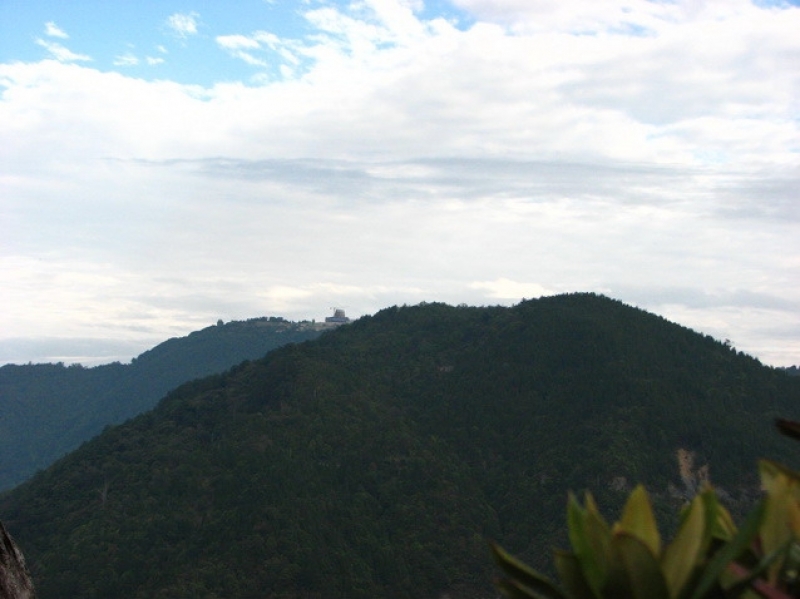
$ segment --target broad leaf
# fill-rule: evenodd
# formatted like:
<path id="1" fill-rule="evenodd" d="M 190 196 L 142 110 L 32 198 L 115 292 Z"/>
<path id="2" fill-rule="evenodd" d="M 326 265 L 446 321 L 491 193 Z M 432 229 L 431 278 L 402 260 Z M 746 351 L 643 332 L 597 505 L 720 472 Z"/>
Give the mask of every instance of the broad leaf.
<path id="1" fill-rule="evenodd" d="M 528 566 L 495 544 L 491 544 L 491 550 L 499 566 L 513 583 L 514 588 L 519 590 L 523 587 L 537 594 L 533 596 L 557 599 L 563 599 L 564 595 L 551 581 Z"/>
<path id="2" fill-rule="evenodd" d="M 798 494 L 800 494 L 800 485 L 791 471 L 772 462 L 764 460 L 760 462 L 760 469 L 762 484 L 767 494 L 766 503 L 766 509 L 760 530 L 760 537 L 763 554 L 768 555 L 773 553 L 800 536 L 800 504 L 798 504 Z M 776 582 L 784 561 L 782 557 L 770 566 L 768 572 L 768 580 L 772 583 Z"/>
<path id="3" fill-rule="evenodd" d="M 599 513 L 591 495 L 587 493 L 586 498 L 587 508 L 583 508 L 579 505 L 574 495 L 570 494 L 568 505 L 568 515 L 569 537 L 575 555 L 580 563 L 585 579 L 596 595 L 600 596 L 608 577 L 611 529 Z"/>
<path id="4" fill-rule="evenodd" d="M 728 570 L 735 575 L 737 579 L 735 583 L 726 589 L 726 596 L 730 596 L 735 597 L 744 596 L 748 599 L 755 593 L 756 597 L 770 599 L 791 599 L 791 596 L 772 585 L 759 578 L 769 565 L 777 558 L 779 554 L 783 554 L 786 550 L 780 550 L 764 558 L 757 567 L 749 571 L 741 565 L 735 562 L 728 565 Z"/>
<path id="5" fill-rule="evenodd" d="M 587 581 L 581 568 L 581 564 L 575 555 L 571 553 L 557 550 L 554 555 L 555 566 L 561 582 L 571 599 L 597 599 L 597 596 L 591 588 Z"/>
<path id="6" fill-rule="evenodd" d="M 661 562 L 661 566 L 672 598 L 678 597 L 692 573 L 699 560 L 705 534 L 705 512 L 703 502 L 700 496 L 696 496 L 691 503 L 673 542 L 669 544 L 664 552 Z"/>
<path id="7" fill-rule="evenodd" d="M 661 541 L 657 525 L 649 498 L 645 488 L 639 484 L 630 495 L 626 503 L 620 521 L 614 525 L 614 532 L 623 532 L 635 537 L 645 544 L 653 556 L 659 556 L 661 552 Z"/>
<path id="8" fill-rule="evenodd" d="M 670 599 L 670 593 L 663 575 L 659 562 L 648 546 L 639 538 L 630 534 L 623 532 L 614 536 L 613 542 L 619 553 L 627 574 L 629 587 L 635 599 Z"/>
<path id="9" fill-rule="evenodd" d="M 766 503 L 763 499 L 750 514 L 742 527 L 731 540 L 726 543 L 713 557 L 705 569 L 692 594 L 690 599 L 702 599 L 719 581 L 729 564 L 747 551 L 757 536 L 766 508 Z"/>
<path id="10" fill-rule="evenodd" d="M 727 541 L 734 537 L 737 532 L 736 527 L 728 511 L 719 501 L 716 494 L 712 489 L 708 489 L 701 494 L 706 510 L 706 525 L 709 536 L 723 541 Z"/>

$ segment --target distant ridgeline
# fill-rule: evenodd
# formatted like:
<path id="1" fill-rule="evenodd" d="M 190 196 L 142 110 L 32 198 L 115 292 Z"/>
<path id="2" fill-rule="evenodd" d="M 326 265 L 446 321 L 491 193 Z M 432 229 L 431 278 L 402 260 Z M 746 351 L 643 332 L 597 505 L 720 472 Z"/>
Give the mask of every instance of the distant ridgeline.
<path id="1" fill-rule="evenodd" d="M 237 597 L 242 598 L 412 598 L 444 596 L 461 599 L 495 596 L 486 539 L 491 539 L 541 569 L 550 567 L 551 548 L 566 545 L 562 528 L 567 490 L 591 489 L 604 513 L 615 520 L 622 500 L 637 481 L 647 485 L 660 523 L 669 523 L 679 507 L 707 479 L 717 486 L 735 515 L 758 495 L 755 462 L 760 455 L 800 465 L 797 446 L 771 431 L 775 416 L 800 417 L 800 381 L 708 337 L 603 296 L 572 294 L 523 302 L 515 307 L 454 307 L 438 304 L 388 308 L 302 344 L 287 346 L 221 374 L 188 383 L 171 392 L 156 408 L 102 434 L 0 498 L 0 515 L 27 557 L 40 599 Z"/>
<path id="2" fill-rule="evenodd" d="M 142 354 L 128 365 L 117 363 L 88 368 L 77 365 L 66 367 L 62 364 L 10 365 L 0 367 L 0 492 L 19 483 L 100 432 L 107 425 L 121 422 L 152 407 L 170 390 L 182 383 L 225 370 L 245 360 L 259 358 L 269 351 L 288 343 L 304 341 L 316 337 L 329 326 L 308 322 L 291 322 L 279 317 L 266 317 L 218 324 L 190 334 L 186 337 L 171 339 Z"/>

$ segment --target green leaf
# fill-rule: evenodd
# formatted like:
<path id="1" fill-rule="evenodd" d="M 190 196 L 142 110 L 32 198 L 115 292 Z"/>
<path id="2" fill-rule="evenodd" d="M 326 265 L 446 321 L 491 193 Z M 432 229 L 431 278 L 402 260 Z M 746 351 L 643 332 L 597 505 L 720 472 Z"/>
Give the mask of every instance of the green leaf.
<path id="1" fill-rule="evenodd" d="M 586 544 L 583 552 L 575 552 L 581 564 L 588 582 L 597 593 L 602 593 L 608 587 L 609 583 L 614 583 L 614 572 L 615 568 L 613 552 L 611 544 L 611 529 L 599 512 L 591 494 L 586 493 L 586 507 L 584 521 L 584 529 Z"/>
<path id="2" fill-rule="evenodd" d="M 670 593 L 663 575 L 659 562 L 648 546 L 638 537 L 624 532 L 615 535 L 613 541 L 621 557 L 628 579 L 629 587 L 635 599 L 670 599 Z"/>
<path id="3" fill-rule="evenodd" d="M 772 553 L 784 546 L 791 540 L 797 537 L 797 532 L 800 527 L 800 507 L 798 503 L 798 494 L 800 490 L 800 485 L 796 479 L 786 473 L 784 469 L 776 467 L 774 463 L 762 461 L 761 465 L 762 485 L 767 492 L 766 509 L 760 528 L 760 538 L 762 551 L 766 554 Z M 771 583 L 775 583 L 783 564 L 783 558 L 770 565 L 768 579 Z"/>
<path id="4" fill-rule="evenodd" d="M 661 562 L 661 567 L 672 598 L 678 597 L 699 561 L 700 554 L 705 534 L 705 513 L 703 501 L 700 496 L 696 496 L 691 503 L 673 542 L 665 550 Z"/>
<path id="5" fill-rule="evenodd" d="M 523 588 L 536 594 L 532 596 L 553 599 L 564 599 L 564 595 L 551 581 L 528 566 L 504 550 L 499 546 L 493 543 L 491 549 L 495 559 L 499 566 L 509 578 L 508 582 L 512 582 L 514 587 L 518 592 Z"/>
<path id="6" fill-rule="evenodd" d="M 587 493 L 587 509 L 582 508 L 573 494 L 569 494 L 568 507 L 568 520 L 569 536 L 573 551 L 580 564 L 584 577 L 596 596 L 600 596 L 607 577 L 607 555 L 610 542 L 610 531 L 597 510 L 591 495 Z"/>
<path id="7" fill-rule="evenodd" d="M 716 494 L 713 489 L 709 489 L 701 494 L 706 508 L 707 521 L 706 522 L 708 532 L 711 537 L 724 541 L 728 541 L 736 535 L 737 531 L 736 527 L 728 511 L 719 501 Z"/>
<path id="8" fill-rule="evenodd" d="M 794 481 L 800 483 L 800 473 L 778 462 L 767 459 L 761 459 L 759 462 L 759 470 L 761 477 L 762 483 L 768 491 L 770 480 L 781 474 Z"/>
<path id="9" fill-rule="evenodd" d="M 750 514 L 742 527 L 731 540 L 718 550 L 705 569 L 692 594 L 690 599 L 702 599 L 718 581 L 729 564 L 748 550 L 758 533 L 766 508 L 766 503 L 763 499 Z"/>
<path id="10" fill-rule="evenodd" d="M 780 575 L 780 579 L 785 586 L 792 589 L 796 592 L 800 589 L 800 540 L 794 538 L 790 543 L 785 556 L 782 570 Z"/>
<path id="11" fill-rule="evenodd" d="M 586 545 L 584 526 L 585 514 L 585 510 L 581 507 L 573 493 L 569 493 L 568 497 L 567 510 L 568 536 L 573 549 L 576 553 Z"/>
<path id="12" fill-rule="evenodd" d="M 620 521 L 615 525 L 614 530 L 626 533 L 637 538 L 645 544 L 653 556 L 659 556 L 661 552 L 661 541 L 657 525 L 649 498 L 645 488 L 639 484 L 631 493 L 625 505 Z"/>
<path id="13" fill-rule="evenodd" d="M 735 583 L 726 589 L 726 595 L 734 597 L 737 597 L 751 587 L 757 592 L 759 596 L 774 599 L 789 599 L 790 596 L 785 594 L 775 587 L 767 583 L 759 578 L 772 564 L 776 560 L 784 555 L 788 549 L 789 543 L 784 547 L 780 548 L 771 554 L 764 557 L 754 569 L 748 570 L 739 564 L 734 562 L 728 565 L 728 569 L 739 577 Z"/>
<path id="14" fill-rule="evenodd" d="M 558 550 L 554 552 L 554 558 L 555 566 L 562 584 L 565 588 L 570 598 L 575 599 L 598 599 L 585 578 L 579 561 L 575 555 L 571 553 Z"/>

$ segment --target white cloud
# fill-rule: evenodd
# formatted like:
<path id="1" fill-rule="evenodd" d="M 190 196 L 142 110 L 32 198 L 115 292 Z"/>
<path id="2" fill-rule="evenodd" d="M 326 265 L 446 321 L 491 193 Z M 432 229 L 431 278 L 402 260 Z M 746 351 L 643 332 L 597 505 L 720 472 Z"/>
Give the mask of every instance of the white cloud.
<path id="1" fill-rule="evenodd" d="M 236 57 L 253 66 L 267 66 L 268 63 L 264 60 L 255 56 L 252 51 L 258 51 L 262 46 L 257 38 L 238 35 L 232 35 L 218 36 L 216 39 L 217 44 L 232 56 Z"/>
<path id="2" fill-rule="evenodd" d="M 167 18 L 166 25 L 172 30 L 174 34 L 181 38 L 185 39 L 198 33 L 199 14 L 193 12 L 187 13 L 174 13 Z"/>
<path id="3" fill-rule="evenodd" d="M 68 39 L 69 37 L 67 33 L 56 25 L 53 21 L 45 23 L 45 35 L 51 37 L 55 37 L 63 39 Z"/>
<path id="4" fill-rule="evenodd" d="M 263 30 L 216 37 L 218 48 L 264 71 L 263 85 L 224 82 L 207 88 L 133 78 L 65 62 L 0 64 L 0 175 L 9 234 L 4 238 L 0 286 L 8 309 L 0 316 L 4 336 L 26 337 L 58 330 L 80 339 L 91 329 L 104 338 L 167 338 L 217 321 L 272 313 L 292 318 L 322 318 L 331 305 L 344 305 L 355 316 L 389 305 L 433 300 L 482 304 L 571 290 L 599 290 L 723 337 L 775 364 L 800 363 L 798 204 L 797 96 L 800 89 L 800 9 L 758 9 L 745 2 L 613 3 L 459 2 L 479 20 L 464 32 L 444 20 L 422 21 L 412 4 L 386 0 L 306 11 L 312 34 L 291 40 Z"/>
<path id="5" fill-rule="evenodd" d="M 657 38 L 623 38 L 612 40 L 562 34 L 508 35 L 503 29 L 480 23 L 464 33 L 442 24 L 435 31 L 419 26 L 405 29 L 425 32 L 419 38 L 405 37 L 403 44 L 380 47 L 381 39 L 397 39 L 381 27 L 326 8 L 325 19 L 318 10 L 308 16 L 337 39 L 322 37 L 301 48 L 268 32 L 217 37 L 219 47 L 261 68 L 274 60 L 267 50 L 283 52 L 279 59 L 289 68 L 302 56 L 313 61 L 302 80 L 288 81 L 286 85 L 247 90 L 221 85 L 202 93 L 212 105 L 195 104 L 190 89 L 173 88 L 176 105 L 163 104 L 154 97 L 144 102 L 164 105 L 154 113 L 170 123 L 164 134 L 170 136 L 185 125 L 191 140 L 198 140 L 197 128 L 206 121 L 205 113 L 221 110 L 220 130 L 263 129 L 265 136 L 253 136 L 234 155 L 245 157 L 270 149 L 286 118 L 297 119 L 292 130 L 299 132 L 272 147 L 298 155 L 325 154 L 329 149 L 366 155 L 388 150 L 398 156 L 413 155 L 430 140 L 436 140 L 437 153 L 480 155 L 486 152 L 521 157 L 574 156 L 702 165 L 709 161 L 731 165 L 791 161 L 796 129 L 793 106 L 799 79 L 791 65 L 800 52 L 793 33 L 798 10 L 769 18 L 749 19 L 746 31 L 734 23 L 729 30 L 710 24 L 702 45 L 687 43 L 701 34 L 690 24 L 677 23 Z M 52 54 L 62 61 L 89 59 L 49 44 Z M 771 49 L 757 60 L 747 59 L 766 38 Z M 156 84 L 139 88 L 151 97 L 163 91 Z M 394 9 L 413 18 L 414 14 L 397 4 Z M 119 61 L 129 65 L 132 56 L 123 54 Z M 199 123 L 190 123 L 190 114 L 200 117 Z M 257 109 L 269 103 L 268 115 Z M 303 93 L 310 84 L 318 93 Z M 337 136 L 348 130 L 347 140 Z M 175 110 L 179 120 L 166 113 Z M 193 155 L 212 149 L 192 150 Z M 239 106 L 228 112 L 230 102 Z M 335 139 L 331 147 L 324 140 Z"/>
<path id="6" fill-rule="evenodd" d="M 121 55 L 116 56 L 113 62 L 114 66 L 137 66 L 140 62 L 139 58 L 129 51 L 128 53 Z"/>
<path id="7" fill-rule="evenodd" d="M 611 34 L 616 35 L 657 35 L 674 25 L 692 22 L 710 22 L 740 17 L 744 14 L 755 14 L 759 9 L 748 0 L 677 0 L 673 2 L 655 2 L 648 0 L 631 0 L 627 2 L 619 2 L 615 0 L 572 0 L 568 2 L 553 0 L 454 0 L 455 5 L 475 15 L 481 20 L 502 24 L 517 33 L 544 32 L 561 32 L 582 35 Z"/>
<path id="8" fill-rule="evenodd" d="M 252 66 L 259 67 L 268 67 L 272 63 L 264 57 L 269 55 L 275 63 L 282 63 L 279 67 L 282 77 L 289 79 L 294 73 L 294 68 L 300 63 L 301 59 L 298 55 L 300 44 L 295 40 L 284 40 L 272 33 L 265 31 L 257 31 L 248 36 L 237 34 L 218 36 L 216 39 L 217 45 L 230 55 L 243 61 Z"/>
<path id="9" fill-rule="evenodd" d="M 63 45 L 58 43 L 37 38 L 36 43 L 46 49 L 54 59 L 60 62 L 68 62 L 89 61 L 93 60 L 89 55 L 74 53 Z"/>
<path id="10" fill-rule="evenodd" d="M 492 281 L 484 281 L 471 283 L 470 287 L 475 289 L 486 290 L 488 297 L 506 300 L 518 301 L 528 298 L 537 298 L 546 295 L 553 295 L 554 291 L 536 283 L 527 283 L 510 280 L 506 278 L 499 278 Z"/>
<path id="11" fill-rule="evenodd" d="M 216 39 L 217 42 L 223 49 L 235 51 L 245 49 L 258 49 L 260 45 L 259 41 L 251 37 L 236 34 L 238 35 L 234 35 L 218 36 Z"/>

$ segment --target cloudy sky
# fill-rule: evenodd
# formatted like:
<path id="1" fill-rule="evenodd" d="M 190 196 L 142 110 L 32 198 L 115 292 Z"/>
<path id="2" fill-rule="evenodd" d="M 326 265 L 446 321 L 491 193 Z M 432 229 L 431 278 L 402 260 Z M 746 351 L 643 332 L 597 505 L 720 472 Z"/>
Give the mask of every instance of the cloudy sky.
<path id="1" fill-rule="evenodd" d="M 0 0 L 0 363 L 59 360 L 89 364 L 128 359 L 162 340 L 224 321 L 267 315 L 320 320 L 340 305 L 353 317 L 389 306 L 431 301 L 477 305 L 514 304 L 521 299 L 572 291 L 598 291 L 723 340 L 773 366 L 800 364 L 800 13 L 798 2 L 735 0 L 243 0 L 232 3 L 204 0 L 75 1 Z"/>

